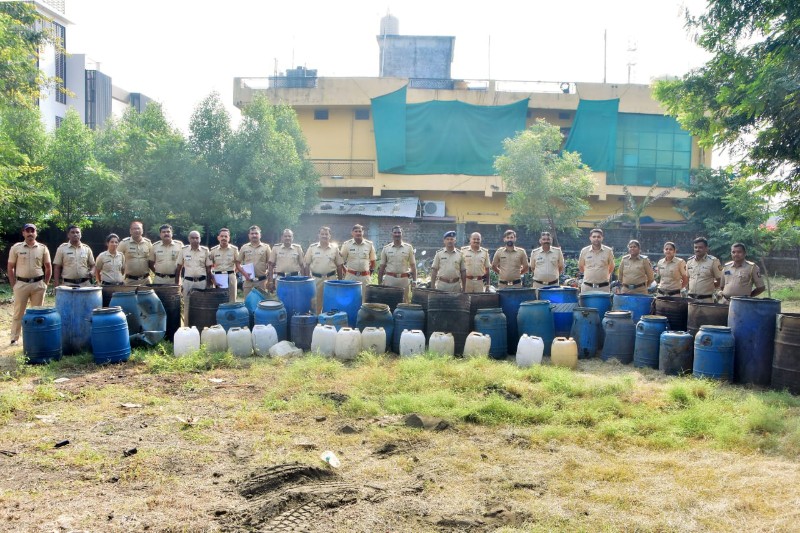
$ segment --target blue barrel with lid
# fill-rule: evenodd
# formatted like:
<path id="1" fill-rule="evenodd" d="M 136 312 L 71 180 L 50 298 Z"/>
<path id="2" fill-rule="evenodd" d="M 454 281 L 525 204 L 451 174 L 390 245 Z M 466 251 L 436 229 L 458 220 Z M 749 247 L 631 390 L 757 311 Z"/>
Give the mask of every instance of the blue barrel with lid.
<path id="1" fill-rule="evenodd" d="M 54 360 L 59 360 L 62 356 L 62 327 L 60 315 L 55 307 L 38 306 L 29 308 L 25 312 L 22 322 L 23 352 L 28 362 L 34 364 L 46 364 Z"/>
<path id="2" fill-rule="evenodd" d="M 601 321 L 597 309 L 588 307 L 575 307 L 573 311 L 573 321 L 570 333 L 570 337 L 574 339 L 577 345 L 579 359 L 586 359 L 595 357 L 599 348 L 599 332 L 601 329 Z"/>
<path id="3" fill-rule="evenodd" d="M 612 311 L 630 311 L 632 321 L 635 325 L 640 320 L 642 316 L 651 314 L 654 303 L 654 296 L 650 295 L 634 294 L 614 294 L 613 299 Z"/>
<path id="4" fill-rule="evenodd" d="M 491 341 L 489 355 L 492 359 L 503 360 L 507 357 L 507 320 L 501 308 L 490 308 L 486 309 L 478 309 L 474 319 L 474 330 L 483 334 L 489 335 Z"/>
<path id="5" fill-rule="evenodd" d="M 517 318 L 518 334 L 520 337 L 524 334 L 541 338 L 544 344 L 544 356 L 550 356 L 552 343 L 555 338 L 555 334 L 553 312 L 553 304 L 545 300 L 534 300 L 521 303 L 518 310 Z"/>
<path id="6" fill-rule="evenodd" d="M 227 332 L 230 328 L 235 327 L 244 328 L 249 326 L 249 313 L 244 302 L 234 302 L 230 303 L 224 303 L 220 304 L 217 310 L 216 315 L 217 324 L 221 325 Z"/>
<path id="7" fill-rule="evenodd" d="M 259 302 L 254 316 L 255 325 L 265 325 L 270 324 L 275 328 L 279 341 L 283 341 L 288 339 L 288 325 L 286 309 L 283 303 L 277 300 L 264 300 Z"/>
<path id="8" fill-rule="evenodd" d="M 96 308 L 92 313 L 92 328 L 91 339 L 93 356 L 95 364 L 104 364 L 122 362 L 129 360 L 131 352 L 128 326 L 125 315 L 120 307 Z"/>
<path id="9" fill-rule="evenodd" d="M 556 337 L 569 337 L 573 321 L 573 311 L 578 305 L 578 289 L 571 287 L 541 287 L 538 292 L 539 299 L 550 301 L 553 305 L 553 313 L 555 333 Z"/>
<path id="10" fill-rule="evenodd" d="M 728 325 L 735 340 L 734 382 L 746 384 L 750 383 L 758 385 L 767 386 L 771 383 L 777 315 L 781 312 L 781 301 L 774 299 L 766 298 L 732 297 L 730 303 L 728 317 Z"/>
<path id="11" fill-rule="evenodd" d="M 603 361 L 607 361 L 612 358 L 618 360 L 624 364 L 629 364 L 633 360 L 633 356 L 635 344 L 636 328 L 631 318 L 631 311 L 610 311 L 606 313 L 602 323 L 605 335 L 605 339 L 601 356 Z"/>
<path id="12" fill-rule="evenodd" d="M 642 368 L 646 367 L 657 369 L 659 365 L 659 355 L 661 334 L 667 330 L 669 326 L 668 318 L 664 316 L 654 315 L 643 315 L 636 326 L 635 344 L 633 362 L 635 367 Z"/>
<path id="13" fill-rule="evenodd" d="M 598 350 L 602 349 L 604 338 L 604 333 L 602 327 L 602 318 L 606 315 L 604 314 L 612 309 L 613 295 L 607 292 L 587 292 L 579 295 L 579 303 L 580 307 L 597 308 L 600 323 L 598 326 Z"/>
<path id="14" fill-rule="evenodd" d="M 421 304 L 398 304 L 393 314 L 394 323 L 392 339 L 392 351 L 397 354 L 400 354 L 400 342 L 401 336 L 404 330 L 412 331 L 413 330 L 421 330 L 424 334 L 426 327 L 426 315 Z"/>
<path id="15" fill-rule="evenodd" d="M 703 325 L 695 336 L 694 349 L 693 376 L 702 377 L 732 382 L 734 374 L 734 339 L 731 328 L 723 326 Z"/>
<path id="16" fill-rule="evenodd" d="M 290 317 L 296 314 L 307 314 L 316 309 L 314 302 L 316 287 L 314 278 L 305 276 L 288 276 L 277 279 L 277 285 L 276 294 L 279 300 L 283 302 L 288 316 Z"/>
<path id="17" fill-rule="evenodd" d="M 335 309 L 346 312 L 348 316 L 348 325 L 352 328 L 356 328 L 357 316 L 358 312 L 362 304 L 362 282 L 350 280 L 325 280 L 323 283 L 323 304 L 322 311 L 328 311 Z"/>

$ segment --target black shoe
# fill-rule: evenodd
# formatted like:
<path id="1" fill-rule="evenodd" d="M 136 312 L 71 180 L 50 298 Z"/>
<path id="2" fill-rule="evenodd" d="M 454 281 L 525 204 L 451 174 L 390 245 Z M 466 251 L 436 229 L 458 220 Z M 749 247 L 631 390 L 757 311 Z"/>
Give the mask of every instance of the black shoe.
<path id="1" fill-rule="evenodd" d="M 10 344 L 13 345 L 17 344 L 18 340 L 14 339 L 10 341 Z"/>

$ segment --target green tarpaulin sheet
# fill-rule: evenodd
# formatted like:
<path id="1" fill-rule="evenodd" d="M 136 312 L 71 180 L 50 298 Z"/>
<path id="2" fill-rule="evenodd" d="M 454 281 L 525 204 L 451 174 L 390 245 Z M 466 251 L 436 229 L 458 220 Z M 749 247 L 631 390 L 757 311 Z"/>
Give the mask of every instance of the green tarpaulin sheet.
<path id="1" fill-rule="evenodd" d="M 603 100 L 586 100 L 580 99 L 574 121 L 567 141 L 564 150 L 580 153 L 582 161 L 594 171 L 614 172 L 615 168 L 615 157 L 617 129 L 617 119 L 619 104 L 619 99 Z"/>
<path id="2" fill-rule="evenodd" d="M 433 174 L 495 175 L 493 166 L 495 157 L 502 154 L 504 139 L 513 137 L 526 126 L 528 99 L 502 106 L 479 106 L 457 101 L 433 101 L 416 104 L 406 104 L 406 88 L 372 99 L 372 106 L 378 164 L 378 171 L 385 173 L 418 175 Z"/>

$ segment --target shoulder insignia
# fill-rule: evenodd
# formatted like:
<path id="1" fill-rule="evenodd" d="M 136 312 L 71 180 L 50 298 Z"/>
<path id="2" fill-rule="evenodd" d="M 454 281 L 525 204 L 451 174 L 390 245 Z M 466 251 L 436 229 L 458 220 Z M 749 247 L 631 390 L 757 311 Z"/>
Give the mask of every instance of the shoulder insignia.
<path id="1" fill-rule="evenodd" d="M 731 266 L 735 263 L 732 261 L 726 262 L 724 266 Z"/>
<path id="2" fill-rule="evenodd" d="M 640 257 L 644 260 L 649 260 L 649 259 L 647 255 L 640 255 Z"/>
<path id="3" fill-rule="evenodd" d="M 131 237 L 126 237 L 122 239 L 122 242 L 129 241 L 131 240 Z"/>
<path id="4" fill-rule="evenodd" d="M 182 249 L 190 248 L 190 245 L 183 245 Z"/>

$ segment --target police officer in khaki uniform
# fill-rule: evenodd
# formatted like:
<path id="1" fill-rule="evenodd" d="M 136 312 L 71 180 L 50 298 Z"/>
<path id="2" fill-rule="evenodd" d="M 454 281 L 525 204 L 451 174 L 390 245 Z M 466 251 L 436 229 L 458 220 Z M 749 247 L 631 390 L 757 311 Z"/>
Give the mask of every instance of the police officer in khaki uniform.
<path id="1" fill-rule="evenodd" d="M 219 244 L 211 248 L 210 253 L 212 264 L 212 273 L 215 275 L 227 275 L 227 283 L 229 302 L 235 302 L 237 294 L 237 283 L 236 272 L 238 268 L 238 248 L 234 245 L 230 244 L 230 230 L 227 228 L 221 228 L 217 236 Z M 215 286 L 219 286 L 215 277 L 211 279 Z"/>
<path id="2" fill-rule="evenodd" d="M 244 279 L 243 288 L 244 299 L 255 286 L 263 292 L 266 292 L 268 265 L 269 259 L 271 252 L 271 248 L 268 244 L 261 242 L 261 230 L 259 226 L 254 225 L 249 228 L 249 242 L 243 245 L 239 250 L 239 254 L 238 258 L 240 271 Z M 252 265 L 252 274 L 245 269 L 243 265 Z"/>
<path id="3" fill-rule="evenodd" d="M 96 259 L 95 270 L 96 280 L 99 285 L 122 285 L 124 282 L 124 256 L 118 250 L 120 240 L 118 235 L 111 233 L 105 239 L 107 250 L 100 253 Z"/>
<path id="4" fill-rule="evenodd" d="M 620 285 L 619 292 L 623 294 L 641 294 L 646 295 L 648 292 L 648 288 L 654 280 L 654 272 L 648 257 L 640 254 L 640 244 L 638 240 L 631 240 L 628 244 L 628 248 L 629 254 L 622 257 L 618 270 L 618 278 Z"/>
<path id="5" fill-rule="evenodd" d="M 687 260 L 687 270 L 689 279 L 688 284 L 688 296 L 694 299 L 711 302 L 713 301 L 716 289 L 720 286 L 722 276 L 723 266 L 717 258 L 708 254 L 708 241 L 703 237 L 698 237 L 693 242 L 693 246 L 695 255 Z"/>
<path id="6" fill-rule="evenodd" d="M 125 284 L 141 286 L 149 283 L 149 259 L 152 246 L 151 241 L 143 236 L 143 225 L 141 221 L 135 220 L 130 225 L 130 231 L 131 237 L 124 238 L 118 247 L 118 251 L 122 253 L 125 259 Z"/>
<path id="7" fill-rule="evenodd" d="M 173 233 L 172 225 L 164 224 L 159 228 L 161 240 L 153 244 L 149 256 L 149 267 L 154 273 L 154 279 L 153 284 L 158 285 L 171 285 L 177 283 L 176 273 L 178 256 L 183 248 L 183 242 L 172 239 Z"/>
<path id="8" fill-rule="evenodd" d="M 376 256 L 376 252 L 372 242 L 363 238 L 363 225 L 357 224 L 353 226 L 351 233 L 352 238 L 344 242 L 341 247 L 340 251 L 344 265 L 346 280 L 361 281 L 363 285 L 362 296 L 362 302 L 366 295 L 366 286 L 371 282 L 371 275 L 375 268 Z"/>
<path id="9" fill-rule="evenodd" d="M 176 280 L 180 283 L 183 300 L 183 325 L 189 326 L 190 295 L 193 289 L 203 290 L 210 286 L 212 279 L 212 274 L 211 270 L 212 262 L 210 251 L 207 247 L 200 245 L 201 235 L 196 231 L 191 231 L 188 236 L 190 244 L 183 247 L 177 259 Z M 183 270 L 183 277 L 180 276 Z"/>
<path id="10" fill-rule="evenodd" d="M 91 272 L 95 265 L 95 259 L 92 251 L 88 245 L 81 243 L 81 229 L 75 225 L 70 225 L 67 231 L 68 242 L 62 244 L 58 247 L 52 262 L 54 267 L 53 274 L 54 286 L 64 285 L 72 287 L 90 287 L 92 276 Z"/>
<path id="11" fill-rule="evenodd" d="M 461 250 L 465 262 L 466 276 L 465 292 L 472 293 L 476 293 L 485 292 L 486 288 L 489 284 L 489 271 L 491 267 L 488 249 L 481 247 L 482 237 L 480 233 L 475 232 L 470 235 L 470 245 L 462 247 Z"/>
<path id="12" fill-rule="evenodd" d="M 319 241 L 310 245 L 304 256 L 305 274 L 314 277 L 316 290 L 315 294 L 317 314 L 322 313 L 324 282 L 330 279 L 339 279 L 343 278 L 342 259 L 337 245 L 330 242 L 331 232 L 330 227 L 324 226 L 319 229 Z"/>
<path id="13" fill-rule="evenodd" d="M 560 248 L 552 246 L 552 235 L 548 232 L 541 232 L 539 242 L 540 246 L 531 252 L 530 261 L 530 269 L 532 276 L 532 288 L 538 288 L 559 285 L 560 277 L 565 265 L 563 254 Z"/>
<path id="14" fill-rule="evenodd" d="M 612 248 L 602 244 L 604 236 L 603 230 L 599 228 L 593 228 L 590 233 L 590 240 L 591 244 L 581 250 L 579 258 L 579 271 L 584 274 L 583 282 L 581 288 L 581 293 L 592 292 L 610 292 L 610 277 L 614 270 L 615 264 L 613 252 Z"/>
<path id="15" fill-rule="evenodd" d="M 437 252 L 432 263 L 431 274 L 431 281 L 436 289 L 449 292 L 464 292 L 466 285 L 466 267 L 461 250 L 455 248 L 455 243 L 456 231 L 446 231 L 443 236 L 445 247 Z"/>
<path id="16" fill-rule="evenodd" d="M 719 303 L 729 303 L 731 297 L 738 296 L 744 296 L 755 297 L 764 292 L 766 288 L 758 266 L 754 263 L 746 260 L 746 246 L 742 243 L 734 243 L 731 248 L 731 255 L 733 260 L 725 264 L 723 270 L 723 275 L 720 286 L 722 289 L 723 300 Z"/>
<path id="17" fill-rule="evenodd" d="M 274 290 L 275 279 L 278 279 L 289 276 L 300 276 L 304 271 L 304 253 L 301 245 L 293 243 L 293 231 L 287 228 L 283 230 L 282 237 L 282 243 L 275 244 L 272 249 L 269 258 L 269 271 L 268 276 Z"/>
<path id="18" fill-rule="evenodd" d="M 380 267 L 378 273 L 378 284 L 393 287 L 399 287 L 403 289 L 403 302 L 408 303 L 410 295 L 410 282 L 416 279 L 416 263 L 414 250 L 411 244 L 403 241 L 403 232 L 401 226 L 393 226 L 392 231 L 392 242 L 383 247 L 380 258 Z"/>
<path id="19" fill-rule="evenodd" d="M 47 286 L 50 281 L 52 270 L 51 260 L 49 251 L 45 245 L 36 241 L 37 229 L 34 224 L 25 224 L 22 229 L 24 241 L 14 245 L 10 248 L 7 269 L 9 282 L 13 289 L 14 303 L 10 340 L 11 345 L 18 343 L 22 325 L 22 321 L 28 302 L 33 306 L 41 306 Z"/>
<path id="20" fill-rule="evenodd" d="M 504 232 L 503 238 L 506 246 L 498 249 L 495 253 L 492 262 L 492 269 L 499 275 L 499 281 L 498 283 L 500 288 L 522 288 L 522 277 L 529 269 L 528 256 L 524 249 L 515 246 L 516 240 L 516 231 L 509 229 Z"/>
<path id="21" fill-rule="evenodd" d="M 688 285 L 688 275 L 686 263 L 683 259 L 676 257 L 676 245 L 670 241 L 666 241 L 663 248 L 665 257 L 658 261 L 656 268 L 659 282 L 657 288 L 657 294 L 664 296 L 674 296 L 680 294 Z"/>

